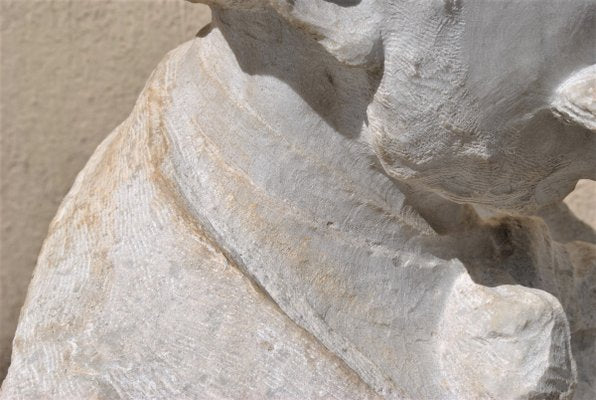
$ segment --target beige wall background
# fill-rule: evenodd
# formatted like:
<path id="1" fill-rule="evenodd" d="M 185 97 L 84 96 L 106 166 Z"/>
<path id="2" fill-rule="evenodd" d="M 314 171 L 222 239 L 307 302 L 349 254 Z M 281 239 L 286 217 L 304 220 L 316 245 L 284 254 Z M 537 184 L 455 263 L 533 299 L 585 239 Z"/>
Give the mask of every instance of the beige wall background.
<path id="1" fill-rule="evenodd" d="M 566 203 L 578 218 L 587 223 L 596 230 L 596 181 L 586 180 L 580 180 L 576 186 L 574 191 L 567 196 L 565 200 Z"/>
<path id="2" fill-rule="evenodd" d="M 10 360 L 10 348 L 19 313 L 39 250 L 50 221 L 77 174 L 100 141 L 128 115 L 149 74 L 166 52 L 194 36 L 211 18 L 207 7 L 177 0 L 0 0 L 0 382 L 4 376 Z"/>
<path id="3" fill-rule="evenodd" d="M 75 177 L 99 142 L 127 116 L 152 69 L 167 51 L 193 36 L 211 18 L 206 7 L 174 0 L 0 0 L 0 338 L 0 382 L 4 376 L 9 363 L 12 337 L 37 255 L 51 219 Z M 580 217 L 596 226 L 596 183 L 583 180 L 567 201 Z"/>

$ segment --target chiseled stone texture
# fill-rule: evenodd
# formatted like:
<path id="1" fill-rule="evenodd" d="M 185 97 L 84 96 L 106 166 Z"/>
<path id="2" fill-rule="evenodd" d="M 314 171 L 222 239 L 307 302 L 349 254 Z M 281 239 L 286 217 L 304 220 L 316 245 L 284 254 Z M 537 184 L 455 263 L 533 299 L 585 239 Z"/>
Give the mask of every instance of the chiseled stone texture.
<path id="1" fill-rule="evenodd" d="M 22 0 L 1 0 L 0 4 L 1 36 L 0 72 L 1 78 L 0 183 L 0 382 L 4 377 L 10 362 L 10 351 L 19 313 L 41 245 L 50 221 L 77 174 L 102 139 L 128 115 L 145 82 L 157 63 L 169 50 L 194 36 L 210 18 L 208 8 L 179 1 L 161 0 L 112 1 L 50 0 L 44 1 Z"/>
<path id="2" fill-rule="evenodd" d="M 150 77 L 130 116 L 102 143 L 78 177 L 50 226 L 15 336 L 12 363 L 0 398 L 157 398 L 520 399 L 593 399 L 595 389 L 596 273 L 595 235 L 561 202 L 580 178 L 596 179 L 596 143 L 593 95 L 596 3 L 544 1 L 410 2 L 391 0 L 333 1 L 212 0 L 214 22 L 194 39 L 169 53 Z"/>

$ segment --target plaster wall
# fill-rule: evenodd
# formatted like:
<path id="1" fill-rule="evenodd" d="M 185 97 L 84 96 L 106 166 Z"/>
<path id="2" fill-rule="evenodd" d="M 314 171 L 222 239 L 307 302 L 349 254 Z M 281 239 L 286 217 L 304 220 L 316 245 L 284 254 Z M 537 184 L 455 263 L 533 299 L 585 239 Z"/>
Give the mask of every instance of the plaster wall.
<path id="1" fill-rule="evenodd" d="M 580 180 L 576 186 L 574 191 L 567 196 L 565 200 L 566 203 L 578 218 L 587 223 L 595 229 L 596 229 L 596 181 L 584 180 Z"/>
<path id="2" fill-rule="evenodd" d="M 178 0 L 44 0 L 0 0 L 0 190 L 0 382 L 4 376 L 10 360 L 10 348 L 19 313 L 40 247 L 51 219 L 74 179 L 100 141 L 129 114 L 137 97 L 150 73 L 166 52 L 194 36 L 211 18 L 207 7 Z"/>

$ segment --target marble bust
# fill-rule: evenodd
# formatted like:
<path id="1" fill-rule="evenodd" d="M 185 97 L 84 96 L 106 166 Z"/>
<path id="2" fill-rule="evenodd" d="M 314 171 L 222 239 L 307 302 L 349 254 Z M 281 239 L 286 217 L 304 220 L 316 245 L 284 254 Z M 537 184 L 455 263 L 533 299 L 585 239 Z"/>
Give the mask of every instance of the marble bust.
<path id="1" fill-rule="evenodd" d="M 596 180 L 596 2 L 591 1 L 221 0 L 212 0 L 213 22 L 193 40 L 170 52 L 153 73 L 129 117 L 101 144 L 75 182 L 50 227 L 21 316 L 14 342 L 12 363 L 0 399 L 369 399 L 594 399 L 596 387 L 596 234 L 571 216 L 560 202 L 580 178 Z"/>

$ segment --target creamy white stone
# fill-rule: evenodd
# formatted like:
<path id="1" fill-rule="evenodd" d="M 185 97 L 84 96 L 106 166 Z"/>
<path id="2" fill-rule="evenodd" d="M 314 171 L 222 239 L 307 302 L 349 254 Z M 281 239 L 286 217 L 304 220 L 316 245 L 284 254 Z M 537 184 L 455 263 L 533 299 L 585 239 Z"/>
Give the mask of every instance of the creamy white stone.
<path id="1" fill-rule="evenodd" d="M 576 228 L 560 202 L 578 180 L 596 175 L 596 137 L 590 128 L 596 116 L 585 108 L 594 92 L 573 82 L 591 82 L 594 43 L 596 3 L 588 2 L 460 2 L 223 0 L 212 2 L 214 23 L 196 39 L 171 52 L 153 74 L 130 116 L 98 149 L 64 201 L 46 240 L 15 338 L 13 359 L 1 398 L 286 398 L 539 399 L 593 398 L 595 392 L 596 247 L 588 232 Z"/>

